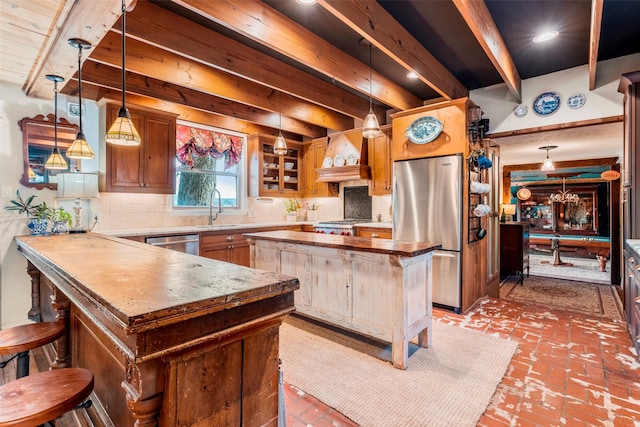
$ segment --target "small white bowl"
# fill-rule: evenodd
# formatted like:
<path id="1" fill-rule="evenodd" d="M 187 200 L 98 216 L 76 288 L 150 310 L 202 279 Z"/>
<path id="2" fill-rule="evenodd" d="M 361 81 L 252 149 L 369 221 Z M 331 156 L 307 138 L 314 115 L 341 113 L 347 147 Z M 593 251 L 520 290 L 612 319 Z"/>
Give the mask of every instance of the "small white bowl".
<path id="1" fill-rule="evenodd" d="M 294 165 L 294 163 L 292 162 L 285 162 L 284 164 L 284 168 L 287 169 L 293 169 Z"/>
<path id="2" fill-rule="evenodd" d="M 284 177 L 284 181 L 286 182 L 290 181 L 291 177 L 292 176 L 285 175 Z"/>

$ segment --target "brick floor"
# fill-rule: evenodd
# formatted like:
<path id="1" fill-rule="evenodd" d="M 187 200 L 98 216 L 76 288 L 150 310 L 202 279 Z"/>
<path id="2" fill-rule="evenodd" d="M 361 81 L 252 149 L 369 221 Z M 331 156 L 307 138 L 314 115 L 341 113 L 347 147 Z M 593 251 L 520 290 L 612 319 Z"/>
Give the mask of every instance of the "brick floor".
<path id="1" fill-rule="evenodd" d="M 624 322 L 599 318 L 564 310 L 554 310 L 544 307 L 488 298 L 480 300 L 467 314 L 458 315 L 447 311 L 434 309 L 434 320 L 519 341 L 519 347 L 511 362 L 486 411 L 476 425 L 483 427 L 514 426 L 548 427 L 553 426 L 591 426 L 640 427 L 640 367 Z M 356 426 L 351 420 L 309 395 L 286 383 L 285 390 L 287 427 Z M 423 426 L 432 427 L 426 419 Z"/>

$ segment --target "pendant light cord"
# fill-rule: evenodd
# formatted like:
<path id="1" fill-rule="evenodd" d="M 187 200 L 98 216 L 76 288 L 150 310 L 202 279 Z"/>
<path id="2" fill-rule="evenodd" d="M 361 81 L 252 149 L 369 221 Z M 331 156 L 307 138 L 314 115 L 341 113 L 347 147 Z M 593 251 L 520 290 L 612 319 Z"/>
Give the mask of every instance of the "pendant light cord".
<path id="1" fill-rule="evenodd" d="M 126 51 L 125 35 L 126 21 L 126 9 L 125 0 L 122 0 L 122 68 L 123 66 L 122 73 L 122 107 L 125 108 L 125 81 L 126 69 L 125 65 Z"/>
<path id="2" fill-rule="evenodd" d="M 370 42 L 369 47 L 369 62 L 370 70 L 369 83 L 370 89 L 369 87 L 370 113 L 372 110 L 372 45 Z"/>
<path id="3" fill-rule="evenodd" d="M 82 47 L 82 43 L 78 43 L 78 85 L 79 109 L 79 129 L 81 133 L 83 133 L 82 120 L 82 88 L 81 65 Z"/>
<path id="4" fill-rule="evenodd" d="M 58 152 L 58 147 L 57 145 L 58 141 L 57 122 L 58 100 L 58 81 L 54 79 L 54 152 Z"/>

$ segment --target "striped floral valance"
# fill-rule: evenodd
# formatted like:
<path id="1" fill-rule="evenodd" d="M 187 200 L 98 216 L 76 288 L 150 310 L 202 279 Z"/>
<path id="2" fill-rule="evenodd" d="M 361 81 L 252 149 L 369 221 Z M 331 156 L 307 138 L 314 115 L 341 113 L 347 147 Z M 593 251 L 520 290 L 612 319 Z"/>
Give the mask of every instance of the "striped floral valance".
<path id="1" fill-rule="evenodd" d="M 229 169 L 241 161 L 243 138 L 192 126 L 177 124 L 176 129 L 177 139 L 176 144 L 177 158 L 184 166 L 193 167 L 193 156 L 209 156 L 215 159 L 225 158 L 225 169 Z"/>

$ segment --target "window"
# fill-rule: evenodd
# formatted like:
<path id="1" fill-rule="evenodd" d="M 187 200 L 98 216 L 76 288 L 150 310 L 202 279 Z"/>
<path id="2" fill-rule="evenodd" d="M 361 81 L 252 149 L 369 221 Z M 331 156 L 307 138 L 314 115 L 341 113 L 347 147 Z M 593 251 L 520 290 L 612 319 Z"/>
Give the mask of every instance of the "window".
<path id="1" fill-rule="evenodd" d="M 177 164 L 176 185 L 177 191 L 173 198 L 173 204 L 175 208 L 191 208 L 206 207 L 211 203 L 218 206 L 218 189 L 223 208 L 242 208 L 243 193 L 244 165 L 241 158 L 246 139 L 245 135 L 205 126 L 182 122 L 178 122 L 176 128 L 176 160 Z"/>

